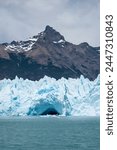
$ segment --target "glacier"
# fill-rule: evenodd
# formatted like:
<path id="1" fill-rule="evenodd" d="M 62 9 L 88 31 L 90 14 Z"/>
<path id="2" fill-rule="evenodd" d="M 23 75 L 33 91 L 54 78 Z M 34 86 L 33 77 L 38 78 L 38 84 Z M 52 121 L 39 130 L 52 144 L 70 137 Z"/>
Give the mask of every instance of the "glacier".
<path id="1" fill-rule="evenodd" d="M 70 78 L 68 79 L 62 78 L 58 80 L 46 76 L 38 81 L 32 81 L 27 79 L 25 80 L 21 78 L 16 77 L 14 80 L 6 79 L 0 81 L 0 116 L 37 116 L 44 115 L 55 114 L 63 116 L 99 116 L 100 114 L 100 105 L 99 107 L 100 101 L 100 75 L 98 75 L 98 77 L 93 81 L 88 80 L 90 79 L 84 78 L 82 75 L 80 78 L 74 79 Z"/>

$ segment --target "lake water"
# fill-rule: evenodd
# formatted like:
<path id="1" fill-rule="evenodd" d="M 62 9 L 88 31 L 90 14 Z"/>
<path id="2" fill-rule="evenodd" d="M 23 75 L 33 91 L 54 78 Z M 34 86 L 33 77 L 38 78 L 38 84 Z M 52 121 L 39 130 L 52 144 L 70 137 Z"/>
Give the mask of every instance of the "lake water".
<path id="1" fill-rule="evenodd" d="M 78 117 L 44 117 L 22 118 L 18 117 L 20 118 L 0 118 L 0 150 L 99 150 L 100 148 L 100 121 L 98 117 L 82 117 L 84 118 Z"/>

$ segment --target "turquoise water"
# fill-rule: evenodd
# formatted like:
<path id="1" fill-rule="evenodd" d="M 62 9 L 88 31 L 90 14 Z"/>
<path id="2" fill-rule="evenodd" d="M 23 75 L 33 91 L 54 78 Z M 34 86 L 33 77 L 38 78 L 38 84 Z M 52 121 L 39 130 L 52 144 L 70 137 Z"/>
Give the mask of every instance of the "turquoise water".
<path id="1" fill-rule="evenodd" d="M 35 117 L 33 118 L 1 118 L 0 121 L 0 150 L 99 150 L 100 148 L 100 121 L 98 117 L 86 117 L 88 118 L 82 117 L 84 118 L 78 117 Z"/>

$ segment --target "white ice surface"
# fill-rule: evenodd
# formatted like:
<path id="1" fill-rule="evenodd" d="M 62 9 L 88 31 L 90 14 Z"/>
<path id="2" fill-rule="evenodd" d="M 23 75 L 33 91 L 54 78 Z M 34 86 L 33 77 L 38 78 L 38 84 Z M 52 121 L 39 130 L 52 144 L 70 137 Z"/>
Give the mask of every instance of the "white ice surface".
<path id="1" fill-rule="evenodd" d="M 33 81 L 27 80 L 29 79 L 23 80 L 21 77 L 20 79 L 16 77 L 14 80 L 6 79 L 0 81 L 0 116 L 13 116 L 11 115 L 18 116 L 35 115 L 39 115 L 41 114 L 48 109 L 54 108 L 59 114 L 64 116 L 68 115 L 75 116 L 97 116 L 99 115 L 99 111 L 100 89 L 100 76 L 96 77 L 98 78 L 93 81 L 90 81 L 82 76 L 81 77 L 77 79 L 73 79 L 69 78 L 68 80 L 64 78 L 57 80 L 56 79 L 45 76 L 45 77 L 38 81 Z"/>

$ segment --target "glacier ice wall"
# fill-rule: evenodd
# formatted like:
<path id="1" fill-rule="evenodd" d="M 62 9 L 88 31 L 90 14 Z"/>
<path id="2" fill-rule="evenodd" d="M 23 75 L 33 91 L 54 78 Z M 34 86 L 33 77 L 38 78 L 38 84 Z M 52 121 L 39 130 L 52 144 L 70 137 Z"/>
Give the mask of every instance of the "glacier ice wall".
<path id="1" fill-rule="evenodd" d="M 68 80 L 64 78 L 57 80 L 56 79 L 45 76 L 45 77 L 38 81 L 31 81 L 27 79 L 25 80 L 21 78 L 16 77 L 14 80 L 6 79 L 0 81 L 0 116 L 24 116 L 29 115 L 33 116 L 36 115 L 49 114 L 49 112 L 56 111 L 57 114 L 65 116 L 67 115 L 76 116 L 95 116 L 99 115 L 99 110 L 100 88 L 100 76 L 96 77 L 98 78 L 93 81 L 90 81 L 82 76 L 81 77 L 77 79 L 73 79 L 69 78 Z"/>

